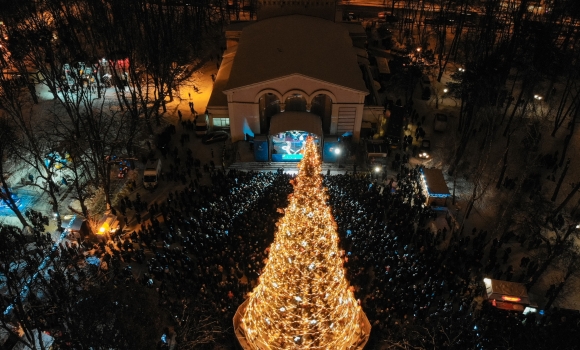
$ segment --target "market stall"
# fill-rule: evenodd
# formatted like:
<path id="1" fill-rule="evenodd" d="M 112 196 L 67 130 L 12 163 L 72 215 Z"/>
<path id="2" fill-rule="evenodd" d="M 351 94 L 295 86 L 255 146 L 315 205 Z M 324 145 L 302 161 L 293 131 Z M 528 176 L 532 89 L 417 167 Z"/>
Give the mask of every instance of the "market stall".
<path id="1" fill-rule="evenodd" d="M 421 171 L 421 181 L 423 189 L 423 192 L 426 198 L 426 204 L 434 206 L 439 206 L 443 207 L 447 206 L 447 198 L 451 196 L 441 170 L 433 168 L 422 168 Z"/>
<path id="2" fill-rule="evenodd" d="M 500 309 L 511 311 L 515 311 L 527 313 L 528 312 L 536 312 L 536 307 L 532 306 L 525 285 L 520 283 L 484 278 L 484 282 L 486 290 L 486 296 L 489 302 L 494 306 Z"/>

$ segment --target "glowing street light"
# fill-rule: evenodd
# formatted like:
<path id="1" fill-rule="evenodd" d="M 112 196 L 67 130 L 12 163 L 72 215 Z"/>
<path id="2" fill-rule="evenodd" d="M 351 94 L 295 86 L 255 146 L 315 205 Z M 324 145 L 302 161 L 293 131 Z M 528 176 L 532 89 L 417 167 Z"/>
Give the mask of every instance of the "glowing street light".
<path id="1" fill-rule="evenodd" d="M 382 170 L 380 166 L 376 166 L 374 169 L 376 173 L 382 172 L 380 171 Z"/>
<path id="2" fill-rule="evenodd" d="M 340 155 L 341 154 L 341 150 L 340 148 L 336 148 L 335 147 L 334 152 L 336 155 Z"/>
<path id="3" fill-rule="evenodd" d="M 538 100 L 542 100 L 544 98 L 540 95 L 536 95 L 538 94 L 534 95 L 534 99 Z"/>
<path id="4" fill-rule="evenodd" d="M 446 93 L 448 93 L 449 89 L 448 91 L 448 88 L 444 88 L 443 92 Z"/>

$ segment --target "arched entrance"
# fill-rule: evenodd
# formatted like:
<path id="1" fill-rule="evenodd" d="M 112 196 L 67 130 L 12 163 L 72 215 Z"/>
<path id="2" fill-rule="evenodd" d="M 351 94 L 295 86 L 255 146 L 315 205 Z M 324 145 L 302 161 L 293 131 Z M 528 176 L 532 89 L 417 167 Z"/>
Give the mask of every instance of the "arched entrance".
<path id="1" fill-rule="evenodd" d="M 302 149 L 307 136 L 312 136 L 316 142 L 322 139 L 323 132 L 320 117 L 314 114 L 306 112 L 294 112 L 290 111 L 277 114 L 271 118 L 269 137 L 271 156 L 271 160 L 278 162 L 289 162 L 300 161 L 302 158 Z"/>
<path id="2" fill-rule="evenodd" d="M 285 111 L 288 112 L 306 112 L 306 107 L 307 103 L 306 99 L 303 95 L 299 94 L 294 94 L 289 96 L 288 96 L 285 101 Z"/>
<path id="3" fill-rule="evenodd" d="M 326 135 L 330 133 L 331 122 L 332 106 L 332 102 L 331 97 L 325 94 L 319 94 L 312 99 L 310 112 L 315 114 L 321 117 L 323 131 Z"/>
<path id="4" fill-rule="evenodd" d="M 280 102 L 279 97 L 272 93 L 266 93 L 260 97 L 259 102 L 259 111 L 260 129 L 260 133 L 266 133 L 270 126 L 270 120 L 273 115 L 280 113 Z"/>

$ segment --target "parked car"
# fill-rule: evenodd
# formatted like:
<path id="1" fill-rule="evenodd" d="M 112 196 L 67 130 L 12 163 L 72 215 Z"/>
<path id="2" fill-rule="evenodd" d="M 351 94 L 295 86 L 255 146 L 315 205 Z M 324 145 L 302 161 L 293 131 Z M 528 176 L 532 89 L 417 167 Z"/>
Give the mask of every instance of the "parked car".
<path id="1" fill-rule="evenodd" d="M 211 132 L 205 135 L 202 139 L 202 143 L 207 144 L 226 141 L 229 137 L 228 133 L 223 131 L 214 131 L 216 132 Z"/>
<path id="2" fill-rule="evenodd" d="M 158 184 L 158 179 L 161 173 L 162 168 L 162 164 L 161 159 L 156 159 L 152 160 L 149 160 L 146 164 L 143 174 L 143 184 L 145 188 L 150 189 L 154 189 Z"/>
<path id="3" fill-rule="evenodd" d="M 421 144 L 417 149 L 415 155 L 417 157 L 421 159 L 430 159 L 431 157 L 430 150 L 431 152 L 430 141 L 431 140 L 422 140 Z"/>

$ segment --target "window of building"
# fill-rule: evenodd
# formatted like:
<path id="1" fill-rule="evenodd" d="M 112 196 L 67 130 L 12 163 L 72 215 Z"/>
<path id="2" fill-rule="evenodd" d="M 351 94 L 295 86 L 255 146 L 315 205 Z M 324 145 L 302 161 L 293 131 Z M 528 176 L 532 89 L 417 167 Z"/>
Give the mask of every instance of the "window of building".
<path id="1" fill-rule="evenodd" d="M 219 128 L 227 128 L 231 125 L 230 124 L 229 118 L 213 118 L 213 126 Z"/>

